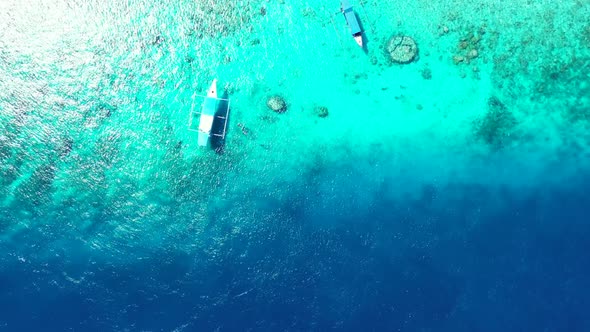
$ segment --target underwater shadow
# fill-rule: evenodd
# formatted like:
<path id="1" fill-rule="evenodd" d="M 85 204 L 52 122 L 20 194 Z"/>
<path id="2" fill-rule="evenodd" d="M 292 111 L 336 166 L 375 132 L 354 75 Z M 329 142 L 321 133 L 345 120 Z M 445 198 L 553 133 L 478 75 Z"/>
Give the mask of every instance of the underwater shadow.
<path id="1" fill-rule="evenodd" d="M 360 28 L 362 32 L 361 36 L 362 38 L 362 45 L 363 43 L 362 49 L 364 53 L 368 55 L 368 47 L 367 45 L 369 42 L 367 37 L 366 34 L 367 31 L 365 30 L 364 25 L 361 19 L 359 14 L 356 12 L 353 14 L 355 15 L 358 22 Z"/>
<path id="2" fill-rule="evenodd" d="M 214 120 L 212 126 L 211 144 L 211 148 L 216 151 L 216 153 L 222 154 L 224 150 L 225 144 L 225 137 L 229 130 L 229 125 L 231 114 L 231 109 L 227 111 L 227 122 L 223 119 L 226 115 L 225 110 L 228 109 L 229 105 L 228 95 L 227 91 L 224 91 L 217 109 L 215 115 Z"/>

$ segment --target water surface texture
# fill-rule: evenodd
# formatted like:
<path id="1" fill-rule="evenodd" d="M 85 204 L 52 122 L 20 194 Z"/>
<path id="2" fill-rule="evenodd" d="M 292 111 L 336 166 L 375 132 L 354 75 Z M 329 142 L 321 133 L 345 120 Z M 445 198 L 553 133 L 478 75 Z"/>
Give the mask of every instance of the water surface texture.
<path id="1" fill-rule="evenodd" d="M 339 10 L 339 1 L 185 0 L 0 0 L 0 331 L 590 331 L 590 196 L 590 2 L 582 0 L 547 1 L 449 0 L 352 1 L 365 31 L 365 51 L 356 45 Z M 227 137 L 214 150 L 197 147 L 197 134 L 188 130 L 189 116 L 214 78 L 232 102 Z M 413 37 L 419 48 L 417 61 L 407 64 L 393 64 L 386 53 L 387 41 L 397 35 Z M 288 111 L 278 114 L 266 107 L 268 97 L 282 95 Z"/>

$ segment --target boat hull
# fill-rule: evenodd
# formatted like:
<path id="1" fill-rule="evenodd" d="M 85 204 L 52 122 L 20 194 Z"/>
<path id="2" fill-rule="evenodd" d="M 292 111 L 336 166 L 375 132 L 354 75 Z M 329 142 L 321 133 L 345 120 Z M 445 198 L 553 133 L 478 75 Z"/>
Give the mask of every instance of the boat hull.
<path id="1" fill-rule="evenodd" d="M 341 1 L 341 10 L 344 16 L 351 33 L 354 39 L 358 46 L 362 48 L 363 46 L 362 29 L 359 21 L 357 16 L 352 7 L 348 1 Z"/>
<path id="2" fill-rule="evenodd" d="M 363 48 L 363 39 L 362 34 L 357 34 L 359 35 L 353 35 L 355 41 L 359 47 Z"/>
<path id="3" fill-rule="evenodd" d="M 198 130 L 198 146 L 208 146 L 209 144 L 213 123 L 218 104 L 217 93 L 217 78 L 212 83 L 208 90 L 207 95 L 203 102 L 200 120 Z"/>

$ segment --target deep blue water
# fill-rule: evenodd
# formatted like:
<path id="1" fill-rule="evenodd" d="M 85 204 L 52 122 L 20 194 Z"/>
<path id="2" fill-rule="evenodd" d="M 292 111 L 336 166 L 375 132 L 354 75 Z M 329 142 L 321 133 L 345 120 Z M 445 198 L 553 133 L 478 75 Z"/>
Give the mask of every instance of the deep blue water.
<path id="1" fill-rule="evenodd" d="M 588 208 L 590 201 L 585 192 L 587 182 L 580 182 L 580 191 L 551 190 L 523 195 L 508 191 L 492 192 L 478 186 L 455 186 L 443 189 L 425 188 L 422 198 L 402 203 L 378 200 L 371 213 L 338 220 L 338 226 L 318 227 L 316 221 L 296 216 L 291 224 L 276 220 L 264 226 L 251 226 L 222 243 L 209 242 L 207 252 L 181 253 L 169 247 L 152 248 L 133 257 L 101 256 L 100 251 L 83 253 L 83 239 L 60 239 L 64 244 L 49 255 L 38 252 L 33 243 L 24 248 L 2 242 L 2 270 L 0 286 L 1 321 L 5 330 L 84 331 L 116 330 L 121 331 L 284 331 L 289 330 L 402 331 L 586 331 L 590 328 L 589 305 Z M 224 232 L 224 226 L 211 226 L 204 235 L 212 239 Z M 18 240 L 26 242 L 30 236 L 47 237 L 32 231 Z M 18 255 L 28 257 L 24 262 L 13 258 Z M 78 281 L 68 281 L 65 273 Z"/>

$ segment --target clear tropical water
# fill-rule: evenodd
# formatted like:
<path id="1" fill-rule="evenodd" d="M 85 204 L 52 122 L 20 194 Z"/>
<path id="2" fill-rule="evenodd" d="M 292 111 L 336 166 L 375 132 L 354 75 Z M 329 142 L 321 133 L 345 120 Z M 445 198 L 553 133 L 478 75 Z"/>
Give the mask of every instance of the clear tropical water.
<path id="1" fill-rule="evenodd" d="M 590 145 L 590 3 L 586 1 L 366 1 L 355 6 L 366 31 L 366 52 L 358 48 L 348 33 L 336 1 L 194 1 L 1 0 L 0 9 L 0 330 L 14 331 L 590 331 L 589 225 Z M 214 77 L 231 100 L 229 131 L 222 152 L 197 148 L 195 133 L 187 130 L 189 115 Z M 384 45 L 393 34 L 412 36 L 419 46 L 419 60 L 405 66 L 390 63 Z M 266 108 L 267 97 L 278 94 L 285 98 L 289 110 L 279 115 Z M 327 107 L 328 117 L 318 117 L 318 107 Z"/>

